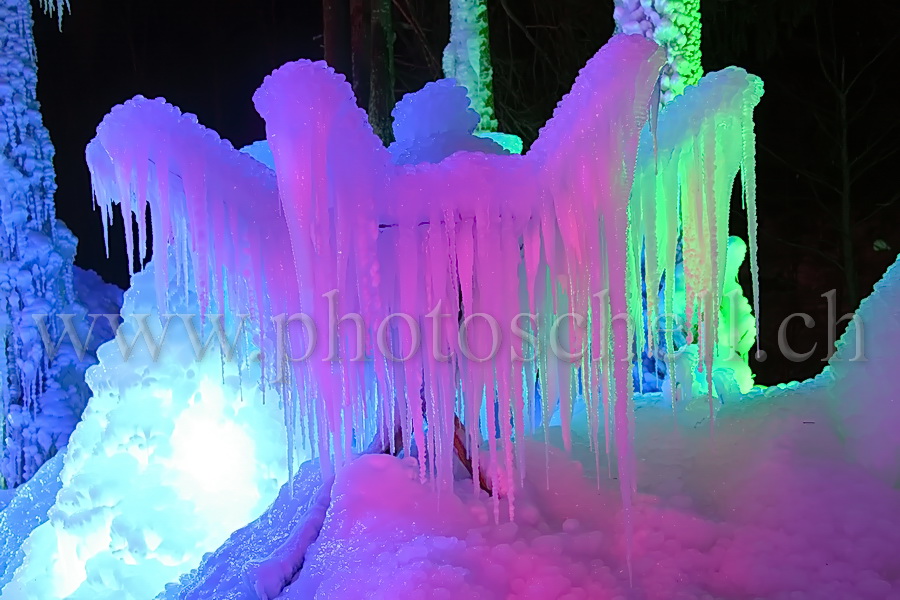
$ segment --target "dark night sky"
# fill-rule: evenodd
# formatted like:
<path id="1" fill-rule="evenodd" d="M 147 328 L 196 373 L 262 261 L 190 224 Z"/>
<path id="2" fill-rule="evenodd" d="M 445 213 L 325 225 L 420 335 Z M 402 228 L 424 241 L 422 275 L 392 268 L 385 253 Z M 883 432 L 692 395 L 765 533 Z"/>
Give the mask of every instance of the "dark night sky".
<path id="1" fill-rule="evenodd" d="M 152 2 L 77 0 L 60 33 L 54 19 L 35 13 L 35 34 L 39 57 L 39 95 L 45 121 L 57 150 L 57 214 L 79 238 L 78 265 L 98 271 L 107 281 L 128 285 L 121 222 L 111 234 L 111 258 L 105 258 L 99 215 L 91 211 L 90 183 L 82 152 L 108 109 L 137 94 L 163 96 L 239 147 L 264 137 L 264 126 L 252 106 L 251 95 L 267 74 L 285 62 L 299 58 L 321 59 L 321 2 L 314 0 L 159 0 Z M 838 56 L 854 73 L 874 58 L 851 97 L 850 111 L 859 116 L 850 133 L 851 156 L 875 147 L 874 157 L 896 149 L 895 136 L 878 141 L 878 135 L 895 131 L 884 72 L 896 72 L 897 41 L 888 34 L 866 30 L 870 21 L 845 19 L 841 2 L 832 17 L 821 9 L 814 23 L 812 9 L 833 5 L 829 0 L 704 0 L 704 65 L 709 71 L 735 63 L 763 77 L 767 92 L 756 114 L 759 140 L 760 247 L 764 347 L 771 346 L 781 320 L 791 312 L 806 311 L 822 321 L 825 304 L 819 295 L 835 287 L 842 298 L 842 273 L 830 262 L 840 257 L 833 225 L 838 199 L 829 185 L 835 172 L 833 102 L 821 73 L 819 57 Z M 547 118 L 585 60 L 605 42 L 611 32 L 611 0 L 522 0 L 521 4 L 489 1 L 499 116 L 506 130 L 532 132 Z M 398 91 L 416 89 L 433 76 L 434 62 L 447 35 L 440 2 L 398 0 Z M 885 208 L 854 230 L 861 292 L 866 295 L 900 249 L 897 206 Z M 854 189 L 854 208 L 862 217 L 897 192 L 887 162 L 861 176 Z M 773 361 L 755 367 L 763 384 L 812 376 L 822 368 L 818 359 L 802 365 Z M 792 331 L 801 350 L 817 340 L 824 355 L 825 329 Z M 423 20 L 427 44 L 418 45 L 404 19 L 417 12 Z M 870 13 L 900 20 L 900 11 L 892 0 L 876 0 Z M 742 212 L 734 211 L 732 230 L 746 238 Z M 882 239 L 894 250 L 874 252 L 876 239 Z M 801 171 L 829 181 L 815 185 Z M 532 40 L 526 40 L 516 22 L 529 28 Z M 558 57 L 558 64 L 545 64 L 547 56 Z M 504 11 L 515 5 L 515 21 Z M 532 41 L 547 46 L 536 53 Z M 432 69 L 425 67 L 430 51 Z"/>

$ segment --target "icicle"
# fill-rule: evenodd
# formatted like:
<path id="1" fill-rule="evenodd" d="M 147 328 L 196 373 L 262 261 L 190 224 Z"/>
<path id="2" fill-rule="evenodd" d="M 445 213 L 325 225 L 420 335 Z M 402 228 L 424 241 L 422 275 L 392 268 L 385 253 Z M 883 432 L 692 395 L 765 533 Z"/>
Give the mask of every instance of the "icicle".
<path id="1" fill-rule="evenodd" d="M 742 108 L 742 118 L 741 122 L 742 140 L 741 177 L 744 203 L 747 211 L 748 231 L 754 310 L 757 332 L 761 331 L 759 322 L 760 316 L 759 293 L 758 256 L 757 227 L 756 178 L 756 161 L 755 157 L 756 145 L 754 126 L 752 118 L 752 110 L 758 100 L 758 96 L 744 101 Z M 758 94 L 761 94 L 762 83 L 757 80 Z M 759 352 L 759 336 L 757 336 L 757 352 Z"/>
<path id="2" fill-rule="evenodd" d="M 134 190 L 136 202 L 135 216 L 138 228 L 138 258 L 141 269 L 143 268 L 147 254 L 147 232 L 146 221 L 149 167 L 149 159 L 147 147 L 140 147 L 135 154 L 134 175 L 135 179 Z"/>

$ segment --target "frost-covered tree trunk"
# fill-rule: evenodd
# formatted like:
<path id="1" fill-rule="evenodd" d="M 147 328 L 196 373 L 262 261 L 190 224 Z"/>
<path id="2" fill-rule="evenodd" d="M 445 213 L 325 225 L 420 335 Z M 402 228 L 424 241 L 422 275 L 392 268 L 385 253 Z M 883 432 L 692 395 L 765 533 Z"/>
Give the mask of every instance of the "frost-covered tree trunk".
<path id="1" fill-rule="evenodd" d="M 615 0 L 614 15 L 618 31 L 628 34 L 641 34 L 666 48 L 668 57 L 660 82 L 662 103 L 668 102 L 682 93 L 687 86 L 696 84 L 702 75 L 700 40 L 701 33 L 700 0 Z"/>
<path id="2" fill-rule="evenodd" d="M 443 69 L 445 77 L 453 79 L 467 90 L 471 107 L 479 115 L 480 119 L 475 134 L 492 140 L 511 153 L 517 154 L 523 152 L 523 141 L 518 136 L 498 132 L 498 123 L 495 117 L 493 89 L 493 73 L 490 51 L 488 17 L 486 0 L 450 0 L 451 29 L 449 42 L 444 51 L 443 60 Z"/>
<path id="3" fill-rule="evenodd" d="M 36 95 L 37 71 L 30 0 L 0 0 L 0 150 L 0 296 L 0 337 L 3 353 L 0 366 L 2 388 L 0 436 L 0 484 L 13 487 L 24 482 L 65 444 L 84 407 L 88 392 L 82 376 L 90 358 L 79 355 L 68 342 L 51 355 L 46 351 L 36 316 L 44 315 L 45 331 L 55 343 L 63 329 L 60 314 L 73 313 L 83 323 L 85 310 L 75 303 L 73 268 L 76 240 L 66 227 L 56 220 L 53 197 L 56 188 L 52 162 L 54 151 L 47 130 L 43 125 Z M 52 4 L 42 3 L 45 9 L 61 11 L 68 6 L 64 0 Z"/>
<path id="4" fill-rule="evenodd" d="M 492 132 L 497 130 L 498 124 L 494 115 L 493 84 L 493 74 L 490 54 L 487 7 L 486 0 L 450 0 L 451 27 L 450 40 L 444 51 L 443 60 L 443 69 L 446 77 L 455 79 L 458 83 L 467 89 L 472 108 L 480 115 L 479 132 Z"/>

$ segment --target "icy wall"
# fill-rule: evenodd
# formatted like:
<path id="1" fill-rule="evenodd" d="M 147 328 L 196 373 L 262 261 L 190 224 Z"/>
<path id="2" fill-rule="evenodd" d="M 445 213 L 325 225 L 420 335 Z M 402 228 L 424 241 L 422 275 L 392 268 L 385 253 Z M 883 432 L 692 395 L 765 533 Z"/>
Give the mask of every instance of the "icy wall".
<path id="1" fill-rule="evenodd" d="M 116 339 L 100 347 L 100 363 L 88 371 L 88 381 L 94 393 L 68 447 L 62 476 L 62 488 L 48 522 L 33 532 L 25 546 L 26 561 L 0 595 L 5 600 L 26 598 L 84 600 L 132 600 L 152 598 L 164 585 L 197 565 L 204 554 L 218 548 L 231 532 L 257 517 L 273 501 L 286 477 L 285 439 L 277 390 L 260 391 L 258 367 L 251 361 L 253 331 L 240 335 L 236 318 L 225 319 L 223 331 L 236 348 L 233 360 L 224 359 L 211 315 L 201 327 L 197 297 L 190 279 L 172 269 L 165 280 L 170 313 L 188 316 L 196 329 L 190 330 L 179 316 L 166 321 L 159 318 L 155 285 L 156 261 L 134 277 L 123 308 L 123 322 Z M 159 341 L 155 346 L 140 338 L 140 315 Z"/>
<path id="2" fill-rule="evenodd" d="M 0 119 L 4 125 L 0 130 L 0 279 L 0 336 L 3 352 L 0 363 L 0 484 L 16 487 L 31 477 L 46 460 L 64 447 L 85 406 L 89 392 L 83 377 L 85 369 L 95 362 L 95 349 L 112 334 L 108 328 L 95 330 L 83 353 L 66 339 L 50 353 L 34 316 L 45 315 L 46 331 L 54 346 L 65 329 L 58 315 L 73 314 L 83 340 L 89 326 L 86 309 L 76 292 L 72 264 L 76 246 L 75 238 L 64 225 L 56 220 L 53 199 L 55 184 L 52 165 L 53 149 L 47 130 L 43 126 L 36 96 L 36 57 L 32 34 L 31 3 L 27 0 L 1 0 L 0 5 Z M 41 2 L 45 9 L 63 11 L 67 2 Z M 94 286 L 101 295 L 108 293 Z"/>
<path id="3" fill-rule="evenodd" d="M 425 85 L 422 89 L 405 95 L 392 110 L 394 142 L 387 148 L 395 164 L 437 163 L 457 152 L 479 152 L 491 154 L 502 154 L 511 153 L 498 142 L 477 132 L 479 117 L 472 107 L 465 88 L 452 79 L 442 79 Z M 274 158 L 267 140 L 262 140 L 242 148 L 241 152 L 248 154 L 274 171 Z"/>

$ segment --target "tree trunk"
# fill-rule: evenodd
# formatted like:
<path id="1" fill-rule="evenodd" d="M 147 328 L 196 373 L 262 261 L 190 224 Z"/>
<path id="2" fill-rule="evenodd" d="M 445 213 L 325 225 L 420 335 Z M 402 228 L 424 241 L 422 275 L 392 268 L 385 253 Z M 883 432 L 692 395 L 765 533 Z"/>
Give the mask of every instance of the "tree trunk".
<path id="1" fill-rule="evenodd" d="M 849 122 L 847 107 L 847 94 L 846 89 L 841 89 L 838 99 L 841 132 L 840 149 L 841 173 L 841 217 L 840 221 L 842 250 L 842 261 L 847 291 L 846 298 L 847 307 L 852 310 L 857 309 L 859 298 L 853 240 L 853 226 L 851 198 L 852 177 L 851 172 L 851 161 L 849 155 L 849 138 L 848 134 Z M 842 85 L 844 75 L 842 72 Z"/>
<path id="2" fill-rule="evenodd" d="M 371 0 L 349 0 L 350 8 L 351 34 L 352 80 L 352 86 L 358 105 L 362 108 L 368 110 L 370 91 L 371 60 L 369 38 L 371 23 Z"/>
<path id="3" fill-rule="evenodd" d="M 337 72 L 343 74 L 350 81 L 352 73 L 351 42 L 350 37 L 350 8 L 348 0 L 323 0 L 323 22 L 324 56 L 326 62 Z"/>
<path id="4" fill-rule="evenodd" d="M 370 43 L 371 51 L 370 80 L 370 94 L 368 106 L 369 120 L 376 134 L 381 138 L 386 146 L 394 141 L 391 114 L 395 103 L 394 80 L 394 37 L 391 0 L 371 0 L 371 15 Z"/>
<path id="5" fill-rule="evenodd" d="M 349 3 L 351 83 L 358 105 L 367 111 L 369 121 L 374 131 L 387 146 L 393 141 L 391 113 L 395 104 L 394 87 L 394 55 L 393 50 L 394 38 L 391 0 L 343 0 Z M 337 24 L 330 22 L 340 12 L 332 12 L 330 16 L 326 16 L 326 27 Z M 341 0 L 325 0 L 326 12 L 331 4 Z M 328 32 L 326 28 L 326 56 L 329 51 Z M 337 60 L 343 59 L 335 48 L 334 52 Z M 332 39 L 339 39 L 339 33 L 332 33 Z"/>
<path id="6" fill-rule="evenodd" d="M 660 82 L 662 103 L 667 103 L 684 92 L 686 86 L 694 85 L 702 78 L 700 0 L 686 0 L 677 3 L 655 2 L 636 0 L 614 0 L 614 16 L 617 32 L 642 35 L 657 42 L 666 49 L 668 60 L 662 71 Z"/>

